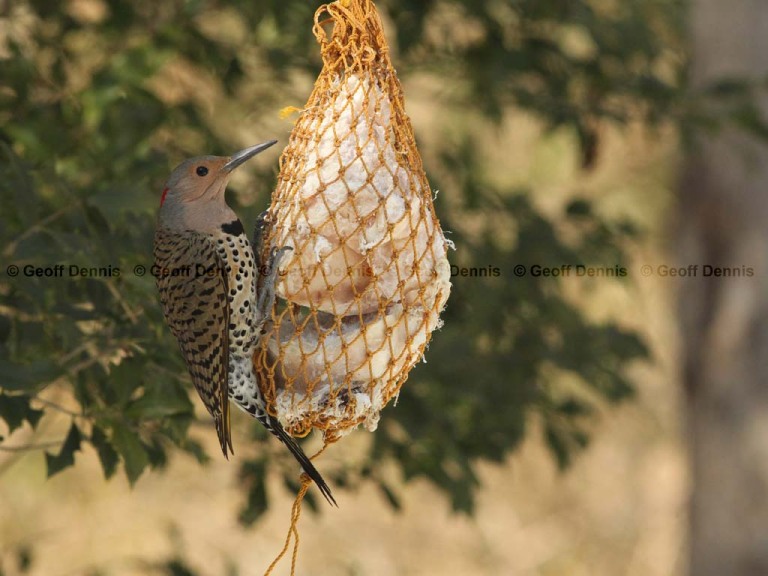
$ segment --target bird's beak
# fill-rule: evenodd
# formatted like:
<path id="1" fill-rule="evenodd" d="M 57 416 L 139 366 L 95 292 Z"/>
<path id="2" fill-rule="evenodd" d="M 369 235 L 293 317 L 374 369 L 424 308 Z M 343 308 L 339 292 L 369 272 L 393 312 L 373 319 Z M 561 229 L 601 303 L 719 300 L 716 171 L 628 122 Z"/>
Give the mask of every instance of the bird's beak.
<path id="1" fill-rule="evenodd" d="M 277 140 L 271 140 L 266 142 L 250 147 L 244 149 L 237 152 L 230 157 L 227 163 L 223 166 L 222 170 L 227 173 L 231 172 L 236 168 L 251 158 L 256 155 L 277 143 Z"/>

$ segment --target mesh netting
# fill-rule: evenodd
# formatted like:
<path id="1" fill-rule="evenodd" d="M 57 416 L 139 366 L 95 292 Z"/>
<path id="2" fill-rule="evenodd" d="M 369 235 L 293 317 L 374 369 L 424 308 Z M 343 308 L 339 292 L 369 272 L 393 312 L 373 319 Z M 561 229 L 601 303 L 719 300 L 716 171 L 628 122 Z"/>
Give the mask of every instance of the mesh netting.
<path id="1" fill-rule="evenodd" d="M 391 64 L 379 17 L 371 0 L 346 0 L 322 6 L 315 14 L 314 32 L 321 46 L 323 68 L 280 159 L 280 173 L 269 211 L 262 256 L 263 262 L 272 248 L 291 247 L 281 261 L 277 304 L 271 324 L 254 359 L 268 408 L 293 435 L 304 435 L 314 427 L 323 430 L 328 443 L 360 424 L 375 430 L 380 410 L 397 394 L 412 367 L 422 356 L 450 292 L 450 269 L 446 256 L 447 244 L 434 211 L 431 191 L 424 172 L 409 119 L 405 113 L 401 86 Z"/>

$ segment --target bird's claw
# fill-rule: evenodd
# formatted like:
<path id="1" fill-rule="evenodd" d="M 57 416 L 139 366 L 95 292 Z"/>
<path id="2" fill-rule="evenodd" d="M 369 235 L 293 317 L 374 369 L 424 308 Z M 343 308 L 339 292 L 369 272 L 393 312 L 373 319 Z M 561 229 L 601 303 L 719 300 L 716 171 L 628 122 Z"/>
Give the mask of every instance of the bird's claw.
<path id="1" fill-rule="evenodd" d="M 278 249 L 273 247 L 270 252 L 270 256 L 266 266 L 266 274 L 261 285 L 257 300 L 257 309 L 261 318 L 267 318 L 275 304 L 276 296 L 276 288 L 279 271 L 279 265 L 284 255 L 289 251 L 294 249 L 289 246 L 285 246 Z"/>

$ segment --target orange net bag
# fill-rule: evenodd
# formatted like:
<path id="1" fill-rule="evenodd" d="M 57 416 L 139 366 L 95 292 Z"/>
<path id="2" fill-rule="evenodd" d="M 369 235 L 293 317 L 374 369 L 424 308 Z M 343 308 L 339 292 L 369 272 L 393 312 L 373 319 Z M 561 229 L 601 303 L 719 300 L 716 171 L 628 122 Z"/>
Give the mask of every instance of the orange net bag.
<path id="1" fill-rule="evenodd" d="M 264 262 L 273 248 L 292 247 L 281 260 L 276 308 L 254 360 L 268 408 L 291 434 L 301 436 L 315 428 L 322 429 L 327 445 L 361 424 L 374 431 L 382 408 L 397 394 L 412 368 L 422 357 L 450 292 L 450 269 L 446 254 L 448 245 L 435 214 L 431 192 L 404 106 L 402 89 L 392 65 L 379 16 L 371 0 L 342 0 L 319 7 L 313 30 L 321 46 L 323 68 L 281 156 L 278 183 L 269 208 L 261 257 Z M 330 36 L 325 31 L 332 24 Z"/>

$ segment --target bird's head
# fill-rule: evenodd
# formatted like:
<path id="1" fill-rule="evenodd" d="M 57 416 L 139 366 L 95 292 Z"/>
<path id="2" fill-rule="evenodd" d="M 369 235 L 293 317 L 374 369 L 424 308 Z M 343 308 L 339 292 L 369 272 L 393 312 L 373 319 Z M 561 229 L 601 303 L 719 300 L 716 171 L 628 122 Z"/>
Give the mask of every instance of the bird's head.
<path id="1" fill-rule="evenodd" d="M 218 210 L 228 210 L 224 199 L 224 195 L 230 176 L 235 169 L 251 158 L 275 144 L 276 139 L 238 151 L 230 157 L 214 156 L 202 156 L 188 159 L 176 167 L 166 182 L 161 198 L 160 222 L 172 227 L 197 228 L 189 223 L 190 217 L 193 221 L 202 218 L 210 222 Z M 204 218 L 206 212 L 209 218 Z"/>

